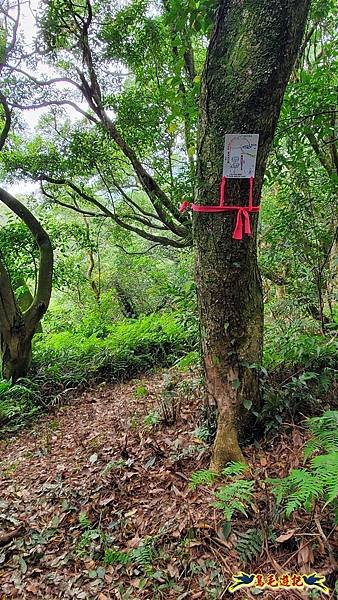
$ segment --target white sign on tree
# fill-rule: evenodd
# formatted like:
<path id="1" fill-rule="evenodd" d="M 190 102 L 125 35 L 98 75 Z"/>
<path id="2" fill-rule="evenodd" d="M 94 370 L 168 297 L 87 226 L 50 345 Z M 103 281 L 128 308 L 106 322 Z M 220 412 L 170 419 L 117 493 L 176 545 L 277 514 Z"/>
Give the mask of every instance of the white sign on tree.
<path id="1" fill-rule="evenodd" d="M 255 176 L 256 161 L 258 146 L 259 134 L 226 134 L 225 137 L 224 162 L 223 167 L 223 176 L 230 178 L 249 178 Z"/>

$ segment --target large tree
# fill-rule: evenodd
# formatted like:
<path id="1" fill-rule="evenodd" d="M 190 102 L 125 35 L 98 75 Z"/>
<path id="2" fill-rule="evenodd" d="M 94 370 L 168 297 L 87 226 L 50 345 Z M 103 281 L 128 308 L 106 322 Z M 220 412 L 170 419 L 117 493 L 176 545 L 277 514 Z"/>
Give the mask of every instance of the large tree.
<path id="1" fill-rule="evenodd" d="M 62 132 L 56 125 L 56 141 L 48 145 L 37 140 L 38 152 L 32 157 L 15 152 L 14 159 L 23 173 L 30 173 L 42 182 L 44 193 L 60 202 L 60 192 L 55 189 L 63 189 L 62 203 L 83 211 L 90 216 L 93 207 L 122 226 L 152 242 L 182 247 L 191 243 L 191 223 L 189 215 L 178 213 L 179 200 L 184 189 L 199 205 L 218 204 L 225 133 L 260 133 L 253 201 L 259 203 L 267 158 L 276 127 L 285 89 L 302 42 L 310 0 L 221 0 L 215 5 L 209 2 L 183 3 L 170 0 L 157 4 L 134 0 L 117 12 L 109 2 L 92 5 L 90 1 L 75 3 L 71 0 L 49 0 L 40 21 L 44 43 L 38 52 L 60 73 L 50 80 L 38 78 L 17 58 L 6 66 L 11 94 L 10 106 L 19 108 L 72 106 L 88 124 L 73 140 L 91 155 L 90 165 L 83 151 L 77 170 L 67 164 L 66 150 L 60 139 L 70 131 L 69 123 Z M 227 461 L 242 458 L 238 440 L 251 418 L 251 407 L 260 407 L 260 395 L 258 381 L 262 350 L 263 312 L 261 286 L 256 254 L 257 217 L 252 217 L 252 236 L 241 241 L 231 239 L 235 213 L 208 214 L 198 213 L 193 218 L 193 234 L 197 258 L 196 276 L 206 388 L 209 402 L 217 406 L 219 417 L 212 466 L 218 470 Z M 248 181 L 232 183 L 228 203 L 247 204 Z M 203 71 L 198 111 L 197 92 L 202 65 Z M 11 86 L 14 76 L 19 82 L 15 92 Z M 127 73 L 116 68 L 122 63 L 127 66 Z M 194 147 L 196 129 L 198 133 L 197 152 Z M 113 75 L 119 84 L 110 85 Z M 79 103 L 86 100 L 87 110 Z"/>
<path id="2" fill-rule="evenodd" d="M 214 204 L 217 197 L 223 158 L 224 134 L 228 132 L 260 133 L 253 201 L 259 202 L 268 155 L 277 123 L 285 89 L 301 44 L 310 2 L 306 0 L 243 2 L 225 0 L 219 4 L 212 37 L 209 46 L 203 76 L 200 107 L 197 183 L 197 200 L 199 204 Z M 261 362 L 263 335 L 263 305 L 260 274 L 257 265 L 257 219 L 253 217 L 253 235 L 240 241 L 232 239 L 233 220 L 225 214 L 197 213 L 194 220 L 194 237 L 197 254 L 197 284 L 205 376 L 208 395 L 218 406 L 218 426 L 212 465 L 218 470 L 226 461 L 242 459 L 238 437 L 250 420 L 250 408 L 259 408 L 260 400 L 258 366 Z M 232 202 L 236 205 L 247 204 L 248 181 L 234 182 L 231 191 Z"/>

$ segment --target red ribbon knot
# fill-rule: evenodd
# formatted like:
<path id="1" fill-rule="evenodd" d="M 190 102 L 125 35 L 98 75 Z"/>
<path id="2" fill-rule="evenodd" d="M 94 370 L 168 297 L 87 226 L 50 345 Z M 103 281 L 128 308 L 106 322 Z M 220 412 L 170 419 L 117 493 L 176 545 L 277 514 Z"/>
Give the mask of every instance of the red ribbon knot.
<path id="1" fill-rule="evenodd" d="M 250 177 L 248 206 L 238 206 L 224 205 L 225 192 L 226 182 L 227 178 L 223 176 L 221 180 L 220 193 L 220 204 L 215 206 L 211 205 L 198 205 L 185 201 L 181 205 L 179 210 L 182 214 L 189 206 L 195 212 L 224 212 L 237 211 L 237 215 L 235 227 L 233 233 L 232 238 L 236 240 L 243 240 L 243 228 L 245 234 L 250 236 L 251 234 L 250 213 L 258 213 L 260 209 L 260 206 L 253 206 L 253 178 Z"/>

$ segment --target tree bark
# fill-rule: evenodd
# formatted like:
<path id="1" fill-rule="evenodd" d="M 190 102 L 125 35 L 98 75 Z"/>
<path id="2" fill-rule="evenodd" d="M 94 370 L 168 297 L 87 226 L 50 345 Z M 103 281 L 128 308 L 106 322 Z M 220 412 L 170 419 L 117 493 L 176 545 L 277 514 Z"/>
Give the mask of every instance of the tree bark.
<path id="1" fill-rule="evenodd" d="M 10 379 L 14 382 L 19 378 L 26 376 L 31 361 L 32 347 L 32 339 L 41 319 L 48 307 L 51 294 L 53 262 L 53 251 L 48 235 L 30 211 L 18 200 L 0 187 L 0 200 L 11 210 L 28 226 L 40 250 L 40 257 L 37 287 L 36 292 L 29 307 L 23 312 L 17 303 L 11 282 L 0 253 L 0 343 L 1 373 L 3 378 Z"/>
<path id="2" fill-rule="evenodd" d="M 219 204 L 219 188 L 222 170 L 225 133 L 256 133 L 260 134 L 254 189 L 254 205 L 259 202 L 268 154 L 276 127 L 284 92 L 302 41 L 310 0 L 220 0 L 202 79 L 198 144 L 197 185 L 197 203 L 202 205 Z M 195 213 L 193 221 L 194 237 L 196 248 L 196 275 L 206 389 L 209 402 L 218 408 L 218 425 L 211 467 L 218 472 L 229 460 L 243 461 L 239 441 L 252 421 L 252 409 L 259 410 L 261 399 L 259 386 L 259 367 L 262 357 L 263 331 L 263 308 L 261 280 L 257 264 L 257 215 L 250 215 L 252 236 L 239 241 L 231 239 L 236 217 L 234 213 Z M 248 180 L 231 180 L 226 204 L 246 205 L 248 196 Z"/>

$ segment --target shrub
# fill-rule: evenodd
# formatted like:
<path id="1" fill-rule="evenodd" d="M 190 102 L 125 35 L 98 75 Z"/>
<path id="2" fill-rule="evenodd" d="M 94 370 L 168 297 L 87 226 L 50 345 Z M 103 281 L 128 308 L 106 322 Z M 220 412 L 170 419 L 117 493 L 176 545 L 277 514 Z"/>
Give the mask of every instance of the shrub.
<path id="1" fill-rule="evenodd" d="M 62 332 L 45 336 L 39 336 L 34 345 L 33 360 L 33 368 L 37 377 L 41 379 L 62 382 L 65 386 L 83 384 L 89 381 L 107 379 L 113 381 L 125 380 L 158 365 L 171 365 L 191 348 L 195 341 L 177 320 L 175 314 L 166 314 L 158 315 L 154 314 L 134 320 L 130 319 L 116 325 L 112 325 L 108 335 L 103 339 L 94 334 L 86 337 L 81 333 Z"/>
<path id="2" fill-rule="evenodd" d="M 32 418 L 40 410 L 41 404 L 41 395 L 39 386 L 28 379 L 20 379 L 14 386 L 8 381 L 0 380 L 0 423 L 1 433 L 16 431 L 21 426 L 28 420 Z"/>

